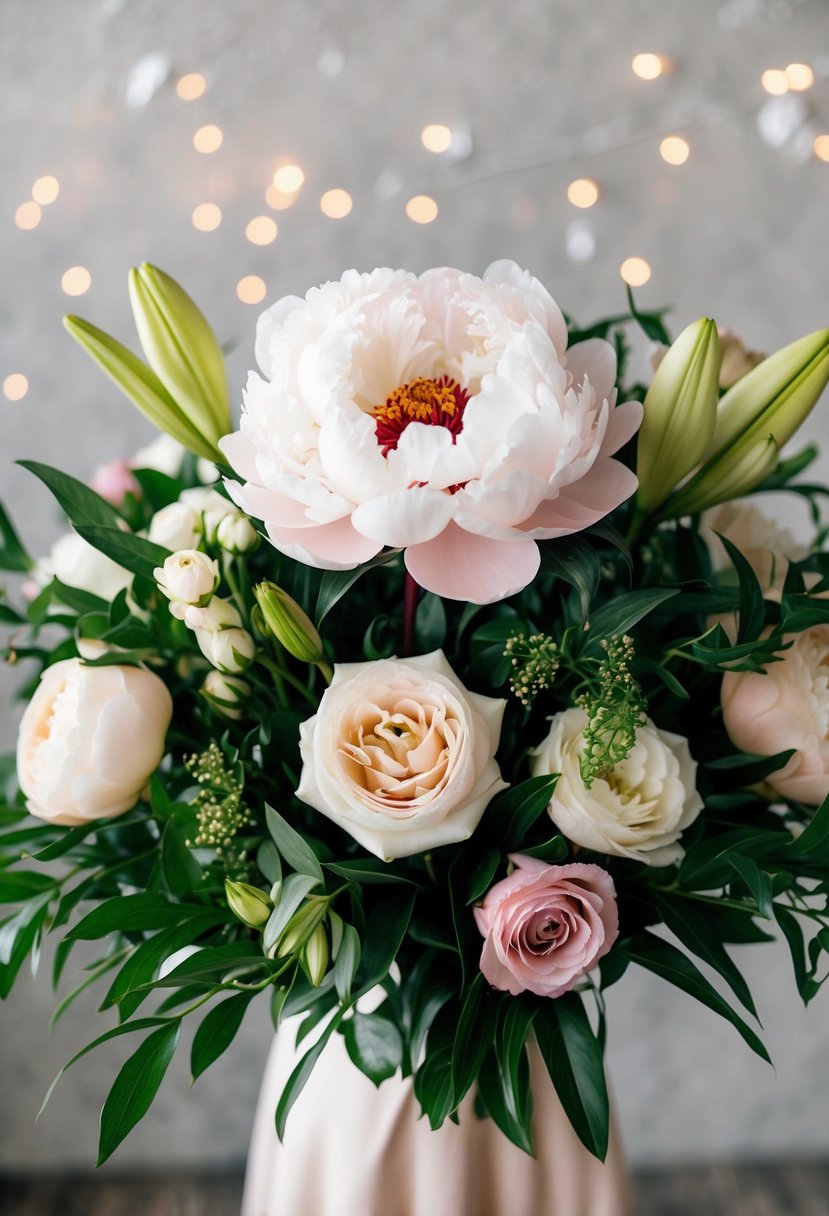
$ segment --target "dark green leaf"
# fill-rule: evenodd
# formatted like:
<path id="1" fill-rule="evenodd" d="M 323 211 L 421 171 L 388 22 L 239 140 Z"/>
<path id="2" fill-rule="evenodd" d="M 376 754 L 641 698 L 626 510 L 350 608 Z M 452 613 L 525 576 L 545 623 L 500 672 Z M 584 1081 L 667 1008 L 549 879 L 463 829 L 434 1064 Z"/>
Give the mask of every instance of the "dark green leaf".
<path id="1" fill-rule="evenodd" d="M 799 857 L 810 854 L 814 854 L 824 859 L 829 859 L 829 851 L 826 847 L 829 843 L 829 797 L 827 797 L 816 810 L 810 822 L 799 836 L 794 839 L 788 846 L 788 853 Z"/>
<path id="2" fill-rule="evenodd" d="M 399 550 L 386 550 L 371 560 L 353 569 L 342 571 L 326 571 L 322 577 L 316 605 L 316 623 L 319 627 L 327 614 L 359 578 L 367 571 L 377 566 L 389 563 L 397 557 Z"/>
<path id="3" fill-rule="evenodd" d="M 601 566 L 595 550 L 586 542 L 578 538 L 565 537 L 541 544 L 542 562 L 542 569 L 565 581 L 577 589 L 578 593 L 582 620 L 587 620 L 589 613 L 590 605 L 598 587 L 601 575 Z"/>
<path id="4" fill-rule="evenodd" d="M 684 946 L 717 971 L 751 1015 L 757 1018 L 757 1012 L 746 981 L 725 949 L 719 936 L 715 910 L 709 915 L 706 908 L 686 899 L 672 899 L 667 896 L 656 896 L 656 903 L 666 926 Z"/>
<path id="5" fill-rule="evenodd" d="M 341 1008 L 328 1023 L 320 1036 L 295 1067 L 283 1089 L 276 1108 L 275 1121 L 277 1136 L 282 1142 L 289 1112 L 311 1074 L 315 1065 L 332 1034 L 338 1027 L 347 1009 Z"/>
<path id="6" fill-rule="evenodd" d="M 267 804 L 265 808 L 268 829 L 273 840 L 282 857 L 297 873 L 313 876 L 320 882 L 324 881 L 323 870 L 316 855 L 302 836 L 276 811 Z"/>
<path id="7" fill-rule="evenodd" d="M 209 1011 L 197 1029 L 193 1040 L 191 1052 L 191 1074 L 194 1081 L 221 1055 L 227 1050 L 239 1030 L 247 1008 L 254 993 L 241 993 L 224 1000 Z"/>
<path id="8" fill-rule="evenodd" d="M 40 937 L 48 912 L 50 896 L 45 895 L 24 905 L 15 915 L 0 925 L 0 999 L 6 999 L 11 991 L 18 972 Z"/>
<path id="9" fill-rule="evenodd" d="M 447 620 L 445 608 L 442 600 L 437 595 L 427 592 L 423 596 L 417 606 L 415 614 L 415 638 L 417 653 L 427 653 L 443 647 L 446 638 Z"/>
<path id="10" fill-rule="evenodd" d="M 565 859 L 569 852 L 569 845 L 563 836 L 557 834 L 538 846 L 522 848 L 522 854 L 531 857 L 544 861 L 549 864 L 558 863 Z"/>
<path id="11" fill-rule="evenodd" d="M 510 1081 L 500 1065 L 495 1052 L 491 1051 L 484 1061 L 478 1074 L 477 1095 L 485 1110 L 503 1134 L 523 1151 L 532 1156 L 533 1151 L 531 1117 L 532 1113 L 532 1094 L 528 1059 L 526 1049 L 522 1043 L 516 1063 L 517 1088 L 513 1089 Z"/>
<path id="12" fill-rule="evenodd" d="M 55 879 L 46 874 L 35 871 L 19 870 L 5 870 L 0 873 L 0 903 L 15 903 L 25 901 L 55 888 Z"/>
<path id="13" fill-rule="evenodd" d="M 203 881 L 203 871 L 185 842 L 184 834 L 173 820 L 169 820 L 164 829 L 161 842 L 161 866 L 167 886 L 173 895 L 181 897 L 190 895 Z"/>
<path id="14" fill-rule="evenodd" d="M 737 641 L 741 643 L 756 639 L 762 630 L 765 619 L 765 607 L 762 589 L 754 569 L 743 554 L 726 536 L 716 532 L 738 574 L 740 598 L 739 607 L 739 627 Z"/>
<path id="15" fill-rule="evenodd" d="M 166 558 L 170 555 L 168 550 L 146 539 L 116 528 L 85 524 L 75 526 L 78 534 L 91 545 L 122 567 L 132 573 L 152 578 L 154 569 L 163 565 Z"/>
<path id="16" fill-rule="evenodd" d="M 31 472 L 49 488 L 73 526 L 84 525 L 95 525 L 110 529 L 118 529 L 121 517 L 114 507 L 84 483 L 73 477 L 47 465 L 33 461 L 21 460 L 16 463 Z"/>
<path id="17" fill-rule="evenodd" d="M 609 1106 L 601 1045 L 593 1032 L 581 998 L 576 993 L 567 993 L 555 999 L 547 1001 L 534 1020 L 534 1033 L 543 1059 L 564 1109 L 578 1137 L 593 1155 L 604 1161 L 607 1152 L 609 1131 Z"/>
<path id="18" fill-rule="evenodd" d="M 0 502 L 0 569 L 22 573 L 26 573 L 33 564 L 21 543 L 10 519 Z"/>
<path id="19" fill-rule="evenodd" d="M 201 906 L 172 903 L 163 896 L 147 892 L 113 897 L 95 908 L 70 930 L 67 936 L 74 939 L 92 940 L 103 937 L 112 932 L 125 932 L 163 928 L 187 919 L 189 915 L 205 911 Z"/>
<path id="20" fill-rule="evenodd" d="M 398 1028 L 379 1012 L 368 1014 L 356 1012 L 345 1024 L 343 1033 L 348 1054 L 352 1061 L 376 1086 L 394 1074 L 400 1066 L 403 1053 L 403 1043 Z"/>
<path id="21" fill-rule="evenodd" d="M 725 858 L 738 874 L 745 884 L 756 902 L 759 915 L 771 920 L 773 914 L 772 903 L 772 883 L 769 875 L 760 870 L 756 862 L 752 858 L 736 853 L 725 854 Z"/>
<path id="22" fill-rule="evenodd" d="M 637 623 L 661 605 L 678 594 L 678 589 L 659 588 L 631 591 L 618 596 L 592 613 L 589 623 L 588 646 L 594 649 L 599 646 L 602 639 L 622 635 L 633 628 Z"/>
<path id="23" fill-rule="evenodd" d="M 467 890 L 466 902 L 467 906 L 473 904 L 488 890 L 501 863 L 501 853 L 499 849 L 492 847 L 485 850 L 477 856 L 474 866 L 469 876 Z"/>
<path id="24" fill-rule="evenodd" d="M 367 857 L 356 861 L 334 862 L 324 863 L 324 868 L 349 881 L 362 884 L 391 884 L 416 885 L 412 880 L 394 871 L 391 864 L 377 859 Z"/>
<path id="25" fill-rule="evenodd" d="M 547 774 L 527 779 L 497 795 L 484 814 L 481 827 L 488 838 L 493 840 L 503 851 L 519 849 L 526 834 L 547 808 L 554 792 L 558 779 L 558 774 Z"/>
<path id="26" fill-rule="evenodd" d="M 432 1130 L 437 1130 L 453 1109 L 453 1089 L 451 1064 L 452 1048 L 447 1044 L 428 1054 L 415 1076 L 414 1093 L 423 1111 L 427 1116 Z"/>
<path id="27" fill-rule="evenodd" d="M 362 957 L 354 982 L 354 1000 L 367 992 L 386 977 L 399 949 L 412 915 L 416 892 L 397 898 L 381 902 L 373 911 L 367 923 L 361 944 Z"/>
<path id="28" fill-rule="evenodd" d="M 129 1132 L 145 1115 L 155 1096 L 174 1054 L 180 1035 L 180 1023 L 176 1021 L 154 1030 L 125 1063 L 114 1083 L 101 1112 L 100 1138 L 97 1165 L 101 1165 L 115 1150 Z"/>
<path id="29" fill-rule="evenodd" d="M 479 972 L 468 989 L 462 1007 L 452 1054 L 453 1109 L 457 1109 L 466 1094 L 475 1082 L 482 1063 L 493 1041 L 501 1004 L 501 994 L 494 993 L 487 985 L 483 975 Z"/>

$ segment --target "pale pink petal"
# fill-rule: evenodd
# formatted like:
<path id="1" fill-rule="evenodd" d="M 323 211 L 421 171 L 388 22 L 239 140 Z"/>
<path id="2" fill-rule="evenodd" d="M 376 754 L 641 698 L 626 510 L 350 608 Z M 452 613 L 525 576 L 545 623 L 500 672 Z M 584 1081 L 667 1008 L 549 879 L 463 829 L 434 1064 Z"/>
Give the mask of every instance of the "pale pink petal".
<path id="1" fill-rule="evenodd" d="M 627 443 L 638 430 L 641 424 L 643 415 L 643 408 L 642 403 L 635 401 L 628 401 L 620 404 L 610 411 L 607 429 L 599 453 L 601 457 L 611 456 Z"/>
<path id="2" fill-rule="evenodd" d="M 243 431 L 237 431 L 225 436 L 218 441 L 218 446 L 231 467 L 243 480 L 258 480 L 258 475 L 256 461 L 257 447 Z"/>
<path id="3" fill-rule="evenodd" d="M 501 541 L 475 536 L 450 523 L 443 533 L 428 542 L 407 548 L 405 556 L 406 568 L 420 586 L 442 597 L 483 604 L 495 602 L 517 593 L 532 581 L 540 566 L 540 554 L 534 542 L 517 540 Z"/>
<path id="4" fill-rule="evenodd" d="M 547 332 L 560 355 L 564 353 L 567 343 L 567 327 L 560 309 L 541 282 L 510 259 L 502 259 L 489 264 L 482 277 L 486 283 L 514 288 L 526 311 L 526 315 L 543 321 Z"/>
<path id="5" fill-rule="evenodd" d="M 618 461 L 603 458 L 596 461 L 592 469 L 578 481 L 566 487 L 557 498 L 546 501 L 520 526 L 527 535 L 540 539 L 549 539 L 570 534 L 590 526 L 603 518 L 634 493 L 638 484 L 634 474 Z"/>
<path id="6" fill-rule="evenodd" d="M 383 546 L 379 543 L 364 537 L 355 531 L 348 517 L 335 522 L 314 528 L 283 528 L 271 523 L 266 523 L 266 530 L 276 548 L 291 558 L 322 569 L 339 570 L 352 569 L 375 556 Z"/>
<path id="7" fill-rule="evenodd" d="M 453 496 L 443 491 L 414 487 L 372 499 L 356 508 L 352 515 L 353 525 L 361 534 L 390 547 L 400 548 L 428 541 L 442 533 L 452 517 L 454 508 Z"/>
<path id="8" fill-rule="evenodd" d="M 581 386 L 587 378 L 596 395 L 597 405 L 609 398 L 614 388 L 616 372 L 616 353 L 614 347 L 607 341 L 597 338 L 592 338 L 576 344 L 567 350 L 566 365 L 573 377 L 574 384 Z"/>

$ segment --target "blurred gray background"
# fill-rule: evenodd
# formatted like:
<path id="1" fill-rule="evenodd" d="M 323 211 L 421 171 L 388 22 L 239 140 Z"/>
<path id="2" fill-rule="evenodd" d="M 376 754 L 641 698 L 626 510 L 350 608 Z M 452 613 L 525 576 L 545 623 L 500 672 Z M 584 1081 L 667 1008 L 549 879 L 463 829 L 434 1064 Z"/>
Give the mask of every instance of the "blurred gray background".
<path id="1" fill-rule="evenodd" d="M 637 294 L 642 305 L 674 304 L 673 329 L 704 313 L 737 330 L 754 349 L 770 350 L 829 322 L 827 227 L 829 156 L 829 19 L 823 0 L 696 0 L 694 5 L 648 0 L 512 0 L 418 0 L 233 0 L 2 0 L 0 7 L 0 184 L 0 490 L 33 553 L 43 553 L 61 529 L 48 495 L 10 462 L 28 456 L 87 477 L 101 460 L 129 454 L 150 438 L 150 429 L 63 334 L 61 313 L 75 310 L 133 344 L 126 289 L 128 266 L 148 259 L 183 281 L 233 351 L 229 365 L 237 399 L 249 364 L 257 308 L 236 298 L 237 282 L 250 274 L 263 279 L 269 301 L 357 267 L 455 265 L 479 273 L 493 258 L 510 256 L 540 276 L 566 311 L 584 321 L 625 307 L 619 265 L 630 256 L 646 259 L 653 273 Z M 610 1063 L 627 1148 L 637 1163 L 823 1151 L 829 1143 L 829 1036 L 826 995 L 805 1012 L 796 998 L 784 948 L 754 948 L 739 955 L 756 995 L 776 1073 L 752 1057 L 729 1025 L 648 975 L 629 973 L 610 993 Z M 97 1114 L 124 1049 L 101 1050 L 67 1074 L 37 1127 L 34 1114 L 57 1068 L 105 1025 L 83 998 L 50 1036 L 48 966 L 33 983 L 26 975 L 0 1014 L 0 1168 L 85 1166 L 95 1160 Z M 253 1009 L 235 1046 L 191 1091 L 182 1050 L 149 1117 L 127 1141 L 110 1168 L 197 1162 L 217 1167 L 243 1158 L 270 1033 L 266 1009 Z M 264 198 L 275 168 L 299 164 L 306 180 L 289 207 L 273 211 Z M 806 63 L 815 79 L 807 89 L 768 93 L 762 73 Z M 673 69 L 650 81 L 635 76 L 630 60 L 641 51 L 661 53 Z M 588 210 L 570 205 L 567 184 L 581 177 L 598 182 L 601 198 Z M 245 239 L 248 221 L 264 214 L 277 220 L 278 237 L 265 247 Z M 57 178 L 60 195 L 37 216 L 27 201 L 41 176 Z M 319 200 L 330 188 L 348 191 L 353 207 L 344 219 L 324 216 Z M 424 149 L 420 132 L 428 123 L 449 126 L 453 144 L 440 155 Z M 426 225 L 407 218 L 406 203 L 419 194 L 435 199 L 438 217 Z M 688 141 L 687 163 L 671 166 L 660 156 L 660 142 L 671 133 Z M 220 206 L 223 222 L 211 232 L 196 231 L 190 216 L 204 202 Z M 77 300 L 61 290 L 66 269 L 86 267 L 92 286 Z M 210 123 L 222 130 L 222 147 L 207 155 L 193 148 L 194 131 Z M 175 86 L 191 72 L 204 76 L 204 95 L 184 101 Z M 16 710 L 2 717 L 0 747 L 13 745 Z M 0 670 L 0 695 L 7 704 L 16 678 Z M 826 401 L 808 430 L 826 436 Z"/>

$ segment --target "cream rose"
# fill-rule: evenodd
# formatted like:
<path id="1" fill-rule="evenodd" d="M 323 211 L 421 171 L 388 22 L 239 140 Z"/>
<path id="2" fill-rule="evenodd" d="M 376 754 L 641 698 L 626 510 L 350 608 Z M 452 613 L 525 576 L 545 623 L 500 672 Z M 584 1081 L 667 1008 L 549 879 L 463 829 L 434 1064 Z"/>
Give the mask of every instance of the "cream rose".
<path id="1" fill-rule="evenodd" d="M 785 639 L 793 643 L 789 649 L 780 652 L 780 659 L 768 665 L 766 672 L 727 672 L 723 679 L 721 694 L 725 727 L 734 745 L 749 754 L 771 755 L 792 748 L 797 750 L 784 767 L 766 778 L 767 784 L 782 797 L 812 805 L 819 805 L 829 793 L 829 625 L 818 625 Z"/>
<path id="2" fill-rule="evenodd" d="M 140 668 L 116 665 L 97 667 L 84 666 L 80 659 L 67 659 L 46 669 L 20 723 L 17 751 L 18 779 L 31 814 L 56 824 L 77 825 L 129 811 L 163 756 L 166 732 L 172 716 L 172 698 L 161 678 Z"/>
<path id="3" fill-rule="evenodd" d="M 476 923 L 485 940 L 479 965 L 484 976 L 494 988 L 517 995 L 525 990 L 554 999 L 571 989 L 610 950 L 618 936 L 619 922 L 614 883 L 607 871 L 594 864 L 551 865 L 530 857 L 514 854 L 509 857 L 515 868 L 511 874 L 488 890 L 481 907 L 474 909 Z"/>
<path id="4" fill-rule="evenodd" d="M 584 748 L 584 731 L 589 721 L 583 709 L 572 708 L 553 716 L 548 738 L 532 753 L 532 775 L 561 773 L 549 809 L 549 816 L 565 836 L 576 845 L 601 853 L 625 857 L 656 867 L 678 863 L 685 854 L 677 838 L 696 818 L 704 805 L 695 787 L 696 763 L 691 758 L 686 738 L 659 729 L 649 719 L 638 729 L 634 749 L 604 778 L 597 777 L 588 790 L 581 777 L 580 763 Z"/>
<path id="5" fill-rule="evenodd" d="M 300 727 L 300 750 L 304 762 L 297 796 L 339 825 L 370 852 L 387 861 L 469 838 L 491 798 L 505 786 L 495 759 L 505 702 L 470 692 L 461 683 L 441 651 L 411 658 L 337 665 L 331 685 L 324 694 L 317 714 Z"/>

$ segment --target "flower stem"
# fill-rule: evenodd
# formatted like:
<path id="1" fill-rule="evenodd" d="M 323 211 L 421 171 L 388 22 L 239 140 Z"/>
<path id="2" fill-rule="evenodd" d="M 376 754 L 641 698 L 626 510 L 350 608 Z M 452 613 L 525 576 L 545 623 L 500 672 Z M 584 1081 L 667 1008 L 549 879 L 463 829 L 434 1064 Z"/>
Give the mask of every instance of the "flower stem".
<path id="1" fill-rule="evenodd" d="M 411 655 L 414 647 L 414 636 L 415 616 L 420 588 L 418 584 L 406 569 L 404 576 L 404 611 L 403 634 L 403 653 L 405 657 Z"/>

